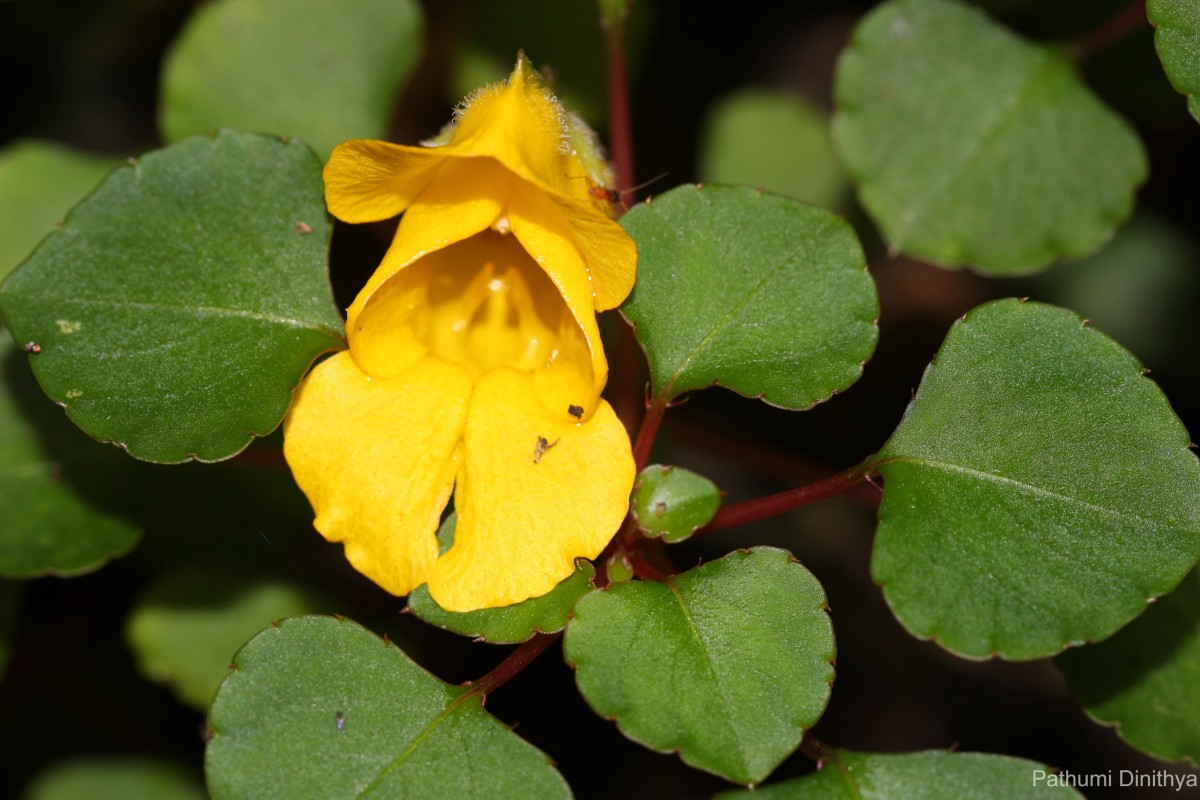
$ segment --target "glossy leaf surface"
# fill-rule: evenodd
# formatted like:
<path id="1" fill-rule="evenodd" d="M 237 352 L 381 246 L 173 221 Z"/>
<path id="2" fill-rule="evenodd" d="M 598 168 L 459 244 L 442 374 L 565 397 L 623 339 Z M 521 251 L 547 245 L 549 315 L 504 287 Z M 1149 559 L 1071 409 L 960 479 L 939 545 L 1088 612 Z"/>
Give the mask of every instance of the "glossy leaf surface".
<path id="1" fill-rule="evenodd" d="M 830 212 L 744 187 L 682 186 L 630 210 L 620 222 L 638 244 L 638 281 L 621 313 L 636 326 L 636 334 L 648 356 L 656 395 L 668 398 L 717 384 L 784 408 L 807 409 L 857 381 L 877 339 L 878 300 L 859 242 L 849 224 Z"/>
<path id="2" fill-rule="evenodd" d="M 1187 96 L 1187 106 L 1193 117 L 1200 121 L 1200 6 L 1190 0 L 1147 0 L 1147 16 L 1156 29 L 1155 46 L 1167 75 L 1174 87 L 1181 93 Z"/>
<path id="3" fill-rule="evenodd" d="M 1079 258 L 1099 248 L 1132 210 L 1134 190 L 1147 176 L 1146 156 L 1132 128 L 1105 106 L 1080 82 L 1070 61 L 1060 52 L 1021 39 L 970 6 L 947 0 L 894 0 L 878 7 L 859 24 L 839 64 L 835 85 L 834 137 L 844 164 L 858 182 L 860 199 L 893 249 L 947 267 L 969 265 L 991 274 L 1015 274 L 1036 270 L 1062 258 Z"/>
<path id="4" fill-rule="evenodd" d="M 709 522 L 716 513 L 721 503 L 720 493 L 715 484 L 703 476 L 685 469 L 673 466 L 651 465 L 642 471 L 636 479 L 631 501 L 631 511 L 639 527 L 647 536 L 658 536 L 669 542 L 676 542 L 687 538 L 696 530 Z"/>
<path id="5" fill-rule="evenodd" d="M 660 751 L 678 751 L 685 762 L 740 783 L 758 783 L 798 746 L 805 731 L 818 720 L 828 700 L 833 674 L 834 641 L 823 589 L 813 576 L 787 552 L 769 547 L 736 552 L 662 582 L 634 581 L 614 584 L 579 601 L 566 633 L 565 655 L 575 669 L 579 689 L 598 715 L 615 720 L 627 737 Z"/>
<path id="6" fill-rule="evenodd" d="M 482 709 L 479 696 L 441 681 L 418 666 L 399 649 L 349 620 L 326 617 L 303 617 L 286 620 L 258 635 L 242 649 L 213 703 L 208 723 L 213 732 L 206 754 L 208 784 L 213 800 L 253 797 L 262 800 L 341 800 L 345 798 L 375 798 L 491 800 L 502 798 L 570 798 L 570 791 L 547 757 Z"/>
<path id="7" fill-rule="evenodd" d="M 1128 352 L 1068 310 L 1005 299 L 981 306 L 954 325 L 895 433 L 878 456 L 877 465 L 886 482 L 871 570 L 898 619 L 916 636 L 933 638 L 952 651 L 972 657 L 1036 658 L 1054 654 L 1068 645 L 1106 637 L 1145 609 L 1147 600 L 1172 590 L 1200 555 L 1200 466 L 1189 447 L 1190 438 L 1160 390 Z"/>
<path id="8" fill-rule="evenodd" d="M 140 459 L 161 462 L 222 460 L 278 426 L 305 371 L 319 353 L 341 346 L 342 323 L 334 306 L 327 278 L 326 255 L 330 226 L 325 212 L 319 163 L 305 145 L 252 134 L 224 132 L 214 137 L 197 137 L 151 154 L 112 173 L 0 288 L 0 304 L 16 340 L 38 345 L 30 360 L 42 386 L 92 438 L 116 442 Z"/>

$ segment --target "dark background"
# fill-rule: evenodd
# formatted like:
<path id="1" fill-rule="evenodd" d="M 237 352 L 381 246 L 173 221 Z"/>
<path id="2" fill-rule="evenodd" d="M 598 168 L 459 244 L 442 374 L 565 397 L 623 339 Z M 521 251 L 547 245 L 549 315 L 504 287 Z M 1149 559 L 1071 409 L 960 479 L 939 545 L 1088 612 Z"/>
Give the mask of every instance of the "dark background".
<path id="1" fill-rule="evenodd" d="M 453 683 L 477 678 L 501 660 L 508 649 L 468 642 L 397 613 L 404 604 L 361 579 L 311 528 L 309 511 L 267 440 L 236 460 L 215 466 L 147 467 L 147 537 L 133 554 L 83 578 L 28 581 L 13 635 L 11 662 L 0 684 L 0 796 L 17 796 L 33 775 L 61 759 L 77 755 L 152 754 L 185 763 L 201 778 L 204 719 L 138 674 L 124 640 L 124 621 L 146 584 L 164 566 L 193 557 L 238 570 L 250 567 L 318 587 L 334 610 L 385 634 L 441 678 Z M 969 662 L 910 637 L 891 616 L 868 571 L 874 508 L 870 492 L 832 501 L 679 548 L 681 565 L 747 544 L 770 543 L 790 549 L 818 576 L 828 591 L 838 643 L 837 677 L 829 709 L 812 733 L 833 747 L 894 752 L 950 747 L 1030 758 L 1078 773 L 1163 768 L 1084 717 L 1052 663 Z M 878 284 L 882 308 L 880 345 L 861 382 L 833 401 L 803 414 L 785 412 L 717 390 L 698 394 L 668 416 L 657 455 L 708 474 L 736 500 L 805 483 L 856 463 L 886 441 L 952 320 L 989 298 L 1017 295 L 1056 299 L 1050 278 L 1000 281 L 889 257 L 861 213 L 851 207 Z M 744 85 L 789 87 L 827 106 L 834 60 L 867 2 L 768 3 L 751 0 L 716 11 L 698 11 L 696 2 L 643 0 L 635 9 L 632 95 L 639 178 L 668 174 L 642 195 L 696 179 L 696 150 L 705 113 L 714 99 Z M 158 71 L 164 52 L 195 4 L 175 0 L 10 0 L 0 3 L 0 74 L 5 74 L 0 146 L 21 138 L 49 138 L 88 151 L 125 157 L 159 146 L 155 123 Z M 457 97 L 454 66 L 457 50 L 467 41 L 510 63 L 518 46 L 602 109 L 601 39 L 588 0 L 512 3 L 429 0 L 426 55 L 395 113 L 391 139 L 410 143 L 439 130 Z M 552 756 L 580 798 L 704 797 L 729 784 L 633 744 L 586 708 L 556 647 L 488 700 L 488 709 Z M 1080 64 L 1086 80 L 1139 130 L 1150 154 L 1151 177 L 1139 194 L 1139 210 L 1169 225 L 1200 261 L 1195 196 L 1200 170 L 1200 129 L 1161 73 L 1147 24 Z M 1168 304 L 1136 310 L 1156 359 L 1148 364 L 1190 430 L 1196 430 L 1200 375 L 1193 307 L 1198 282 L 1189 271 Z M 1016 30 L 1042 40 L 1076 41 L 1124 6 L 1122 2 L 995 0 L 984 5 Z M 332 272 L 340 303 L 346 306 L 388 243 L 388 224 L 335 232 Z M 775 773 L 775 780 L 811 771 L 812 763 L 797 753 Z M 1152 792 L 1087 791 L 1088 797 L 1154 797 Z"/>

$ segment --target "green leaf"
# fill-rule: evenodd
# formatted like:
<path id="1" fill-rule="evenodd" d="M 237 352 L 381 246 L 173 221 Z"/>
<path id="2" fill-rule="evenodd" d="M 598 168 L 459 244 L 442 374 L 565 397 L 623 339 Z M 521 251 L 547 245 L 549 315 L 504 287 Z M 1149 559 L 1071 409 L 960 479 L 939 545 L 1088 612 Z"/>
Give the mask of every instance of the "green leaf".
<path id="1" fill-rule="evenodd" d="M 25 578 L 48 574 L 67 576 L 88 572 L 133 549 L 142 534 L 135 517 L 140 506 L 141 471 L 139 466 L 114 449 L 101 446 L 78 431 L 41 392 L 23 356 L 0 329 L 0 521 L 0 576 Z"/>
<path id="2" fill-rule="evenodd" d="M 564 629 L 569 614 L 580 597 L 591 591 L 596 569 L 587 560 L 577 559 L 575 572 L 546 594 L 509 606 L 462 613 L 443 610 L 431 597 L 426 586 L 422 584 L 409 595 L 408 608 L 415 616 L 429 623 L 462 635 L 474 637 L 496 644 L 513 644 L 526 641 L 538 633 L 552 633 Z M 452 545 L 456 523 L 456 514 L 450 514 L 440 527 L 437 535 L 443 553 Z"/>
<path id="3" fill-rule="evenodd" d="M 338 142 L 355 138 L 383 138 L 392 106 L 419 56 L 423 24 L 419 5 L 411 0 L 340 0 L 334 4 L 320 0 L 217 0 L 199 7 L 168 55 L 163 72 L 160 126 L 168 142 L 226 127 L 299 137 L 311 145 L 323 161 Z"/>
<path id="4" fill-rule="evenodd" d="M 333 304 L 325 261 L 331 226 L 324 208 L 321 166 L 305 146 L 259 135 L 225 132 L 214 136 L 189 139 L 112 173 L 0 288 L 0 303 L 17 342 L 35 342 L 39 351 L 30 358 L 43 389 L 93 438 L 115 442 L 146 461 L 218 460 L 234 454 L 279 424 L 305 371 L 318 354 L 340 346 L 342 323 Z"/>
<path id="5" fill-rule="evenodd" d="M 698 172 L 703 182 L 738 184 L 764 189 L 827 208 L 839 208 L 844 205 L 849 183 L 834 150 L 829 129 L 828 115 L 808 100 L 794 93 L 780 90 L 744 89 L 721 99 L 709 110 L 701 137 Z"/>
<path id="6" fill-rule="evenodd" d="M 183 702 L 201 710 L 207 709 L 236 652 L 247 640 L 275 620 L 317 611 L 315 599 L 301 588 L 281 581 L 259 580 L 232 572 L 225 564 L 179 568 L 160 575 L 145 592 L 127 621 L 126 635 L 142 673 L 153 680 L 169 684 Z"/>
<path id="7" fill-rule="evenodd" d="M 137 758 L 80 758 L 58 764 L 41 773 L 23 795 L 24 800 L 95 800 L 99 798 L 119 798 L 123 800 L 204 800 L 206 795 L 202 787 L 182 769 L 171 764 L 151 759 Z"/>
<path id="8" fill-rule="evenodd" d="M 983 272 L 1002 275 L 1034 271 L 1058 259 L 1084 256 L 1100 247 L 1132 209 L 1134 192 L 1148 170 L 1141 145 L 1131 128 L 1079 82 L 1072 64 L 1061 52 L 1022 40 L 969 6 L 943 0 L 898 0 L 881 5 L 859 24 L 836 72 L 834 138 L 845 165 L 858 182 L 860 199 L 893 249 L 948 267 L 968 264 Z"/>
<path id="9" fill-rule="evenodd" d="M 815 578 L 786 551 L 766 547 L 737 552 L 659 583 L 642 581 L 613 584 L 580 600 L 564 639 L 566 659 L 575 667 L 578 687 L 597 714 L 615 720 L 626 736 L 658 751 L 678 751 L 685 762 L 741 783 L 759 783 L 798 746 L 805 731 L 820 717 L 828 700 L 833 676 L 834 639 L 823 590 Z"/>
<path id="10" fill-rule="evenodd" d="M 436 679 L 409 659 L 402 651 L 351 621 L 321 616 L 288 619 L 258 635 L 244 647 L 213 703 L 208 723 L 213 733 L 205 756 L 208 784 L 213 800 L 254 797 L 258 800 L 335 800 L 364 797 L 416 799 L 570 798 L 569 789 L 544 755 L 483 710 L 479 695 Z"/>
<path id="11" fill-rule="evenodd" d="M 1173 86 L 1182 94 L 1186 95 L 1188 108 L 1193 117 L 1200 121 L 1200 7 L 1190 0 L 1148 0 L 1147 13 L 1149 20 L 1155 27 L 1155 46 L 1165 71 Z"/>
<path id="12" fill-rule="evenodd" d="M 633 209 L 620 220 L 639 247 L 638 282 L 621 312 L 636 326 L 636 334 L 647 354 L 657 397 L 668 400 L 685 392 L 719 384 L 747 396 L 760 397 L 772 405 L 799 410 L 810 408 L 856 381 L 877 340 L 878 300 L 859 242 L 850 226 L 832 213 L 785 198 L 741 187 L 705 187 L 682 186 Z"/>
<path id="13" fill-rule="evenodd" d="M 661 537 L 668 542 L 677 542 L 685 539 L 712 519 L 721 504 L 720 492 L 712 481 L 691 471 L 673 466 L 651 465 L 642 470 L 635 482 L 631 502 L 631 511 L 640 529 L 649 536 Z"/>
<path id="14" fill-rule="evenodd" d="M 1073 694 L 1094 720 L 1114 726 L 1123 739 L 1132 746 L 1162 759 L 1200 763 L 1200 571 L 1194 570 L 1177 589 L 1147 610 L 1142 616 L 1103 643 L 1066 652 L 1057 658 L 1057 665 L 1064 671 Z"/>
<path id="15" fill-rule="evenodd" d="M 1200 250 L 1188 232 L 1152 216 L 1139 214 L 1119 230 L 1113 241 L 1093 256 L 1083 261 L 1039 274 L 1020 287 L 1020 293 L 1072 309 L 1094 323 L 1145 362 L 1157 365 L 1168 364 L 1175 360 L 1180 341 L 1200 333 L 1193 300 L 1200 289 L 1196 267 L 1200 260 Z"/>
<path id="16" fill-rule="evenodd" d="M 902 421 L 874 463 L 886 480 L 871 570 L 898 619 L 916 636 L 933 638 L 952 651 L 971 657 L 1035 658 L 1051 655 L 1070 645 L 1106 637 L 1145 609 L 1147 600 L 1171 591 L 1200 556 L 1200 466 L 1189 448 L 1190 439 L 1162 393 L 1128 352 L 1066 309 L 1006 299 L 981 306 L 956 323 L 926 374 Z"/>
<path id="17" fill-rule="evenodd" d="M 1030 798 L 1082 798 L 1081 793 L 1059 781 L 1059 776 L 1046 766 L 1031 761 L 992 754 L 931 751 L 901 754 L 883 754 L 836 751 L 819 772 L 804 777 L 745 791 L 728 792 L 719 795 L 719 800 L 908 800 L 1026 800 Z"/>
<path id="18" fill-rule="evenodd" d="M 0 150 L 0 280 L 4 277 L 33 250 L 37 243 L 59 223 L 74 204 L 98 184 L 105 174 L 118 164 L 117 160 L 86 155 L 57 144 L 34 141 L 21 141 Z"/>

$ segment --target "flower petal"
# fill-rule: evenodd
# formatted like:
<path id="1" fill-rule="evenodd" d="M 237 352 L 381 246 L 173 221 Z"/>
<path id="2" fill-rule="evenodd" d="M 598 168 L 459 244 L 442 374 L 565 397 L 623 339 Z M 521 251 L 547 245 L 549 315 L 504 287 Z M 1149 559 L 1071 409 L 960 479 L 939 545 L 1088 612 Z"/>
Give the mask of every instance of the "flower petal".
<path id="1" fill-rule="evenodd" d="M 554 283 L 584 334 L 592 359 L 593 397 L 598 398 L 607 380 L 608 368 L 595 316 L 595 288 L 582 255 L 574 243 L 568 222 L 545 194 L 523 183 L 516 192 L 509 213 L 513 234 Z"/>
<path id="2" fill-rule="evenodd" d="M 285 455 L 295 478 L 316 511 L 315 527 L 330 541 L 344 541 L 347 560 L 358 570 L 393 594 L 404 595 L 427 579 L 439 551 L 435 535 L 441 513 L 451 492 L 460 458 L 459 447 L 471 391 L 471 379 L 464 368 L 432 358 L 423 359 L 400 376 L 389 379 L 371 378 L 361 371 L 349 352 L 344 350 L 319 364 L 306 378 L 284 423 Z"/>
<path id="3" fill-rule="evenodd" d="M 582 160 L 574 154 L 570 121 L 560 104 L 543 85 L 539 75 L 524 54 L 520 53 L 514 70 L 508 80 L 485 87 L 470 97 L 448 145 L 440 149 L 457 156 L 488 156 L 497 160 L 512 172 L 546 191 L 585 201 L 593 185 L 588 171 Z"/>
<path id="4" fill-rule="evenodd" d="M 636 274 L 637 254 L 636 244 L 615 221 L 585 203 L 552 195 L 552 200 L 559 205 L 586 259 L 593 284 L 596 311 L 601 312 L 618 307 L 633 289 Z"/>
<path id="5" fill-rule="evenodd" d="M 490 373 L 478 383 L 468 411 L 456 497 L 458 520 L 453 547 L 438 559 L 427 584 L 432 597 L 446 610 L 461 611 L 507 605 L 546 593 L 573 571 L 575 558 L 596 558 L 615 533 L 626 514 L 635 471 L 627 433 L 607 403 L 601 400 L 592 416 L 584 422 L 567 422 L 544 408 L 528 375 L 507 368 Z"/>
<path id="6" fill-rule="evenodd" d="M 335 147 L 324 169 L 326 203 L 332 215 L 344 221 L 354 223 L 374 222 L 394 217 L 407 208 L 431 180 L 445 159 L 443 154 L 436 149 L 406 146 L 373 140 L 350 140 Z"/>

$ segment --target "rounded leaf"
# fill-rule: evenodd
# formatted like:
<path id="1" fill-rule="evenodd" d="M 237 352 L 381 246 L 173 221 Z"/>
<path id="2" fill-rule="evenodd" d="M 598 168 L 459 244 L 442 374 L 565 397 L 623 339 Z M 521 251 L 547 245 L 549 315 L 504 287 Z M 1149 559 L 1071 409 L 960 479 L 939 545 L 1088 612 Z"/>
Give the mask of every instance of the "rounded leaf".
<path id="1" fill-rule="evenodd" d="M 39 774 L 23 795 L 23 800 L 95 800 L 99 798 L 119 798 L 123 800 L 204 800 L 207 796 L 202 787 L 183 769 L 166 762 L 140 758 L 79 758 L 57 764 Z"/>
<path id="2" fill-rule="evenodd" d="M 1148 600 L 1172 590 L 1200 556 L 1200 465 L 1189 448 L 1190 438 L 1160 390 L 1132 355 L 1070 311 L 1042 304 L 1005 300 L 980 306 L 953 326 L 897 429 L 874 462 L 886 481 L 871 569 L 898 619 L 916 636 L 933 638 L 950 650 L 971 657 L 1039 658 L 1071 645 L 1108 636 L 1145 609 Z"/>
<path id="3" fill-rule="evenodd" d="M 126 623 L 126 637 L 144 676 L 169 685 L 183 702 L 200 710 L 207 709 L 236 652 L 249 639 L 273 621 L 314 611 L 317 604 L 305 590 L 281 581 L 257 580 L 231 572 L 224 564 L 181 568 L 161 574 L 140 599 Z"/>
<path id="4" fill-rule="evenodd" d="M 194 13 L 166 59 L 162 80 L 161 129 L 167 142 L 225 127 L 298 137 L 309 143 L 324 161 L 337 143 L 353 138 L 380 138 L 385 134 L 392 104 L 419 56 L 422 27 L 421 8 L 412 0 L 340 0 L 334 4 L 322 0 L 218 0 L 203 5 Z"/>
<path id="5" fill-rule="evenodd" d="M 4 316 L 17 341 L 31 344 L 30 361 L 44 390 L 92 437 L 117 443 L 139 458 L 160 463 L 228 458 L 279 424 L 305 371 L 319 353 L 341 346 L 341 321 L 333 302 L 325 265 L 330 226 L 324 207 L 321 166 L 305 145 L 259 135 L 225 132 L 212 137 L 197 137 L 156 152 L 112 173 L 0 288 Z"/>
<path id="6" fill-rule="evenodd" d="M 1039 763 L 1000 755 L 933 751 L 899 754 L 884 754 L 837 751 L 824 764 L 819 772 L 803 777 L 746 791 L 730 792 L 719 795 L 719 800 L 911 800 L 1026 800 L 1031 797 L 1064 800 L 1075 798 L 1082 800 L 1083 795 L 1061 781 L 1057 772 Z"/>
<path id="7" fill-rule="evenodd" d="M 116 160 L 79 153 L 61 145 L 38 141 L 21 141 L 0 150 L 0 280 L 4 277 L 31 252 L 40 240 L 54 228 L 74 205 L 100 182 L 104 175 L 117 165 Z"/>
<path id="8" fill-rule="evenodd" d="M 22 353 L 13 345 L 7 333 L 0 328 L 0 521 L 0 576 L 26 578 L 48 574 L 71 576 L 89 572 L 133 549 L 141 537 L 140 519 L 142 475 L 138 465 L 114 449 L 103 447 L 77 430 L 41 392 Z"/>
<path id="9" fill-rule="evenodd" d="M 591 590 L 596 570 L 589 561 L 578 559 L 575 572 L 561 582 L 548 594 L 511 605 L 468 612 L 453 612 L 442 609 L 431 597 L 424 583 L 411 593 L 408 600 L 408 608 L 416 616 L 424 621 L 450 631 L 497 644 L 513 644 L 523 642 L 540 633 L 553 633 L 564 629 L 571 610 L 579 599 Z"/>
<path id="10" fill-rule="evenodd" d="M 638 245 L 638 280 L 623 309 L 648 357 L 656 395 L 667 399 L 716 384 L 788 409 L 807 409 L 856 382 L 877 341 L 878 298 L 860 245 L 850 225 L 830 212 L 749 188 L 682 186 L 630 210 L 620 222 Z"/>
<path id="11" fill-rule="evenodd" d="M 712 519 L 721 504 L 721 494 L 714 483 L 702 475 L 674 466 L 651 465 L 644 469 L 635 480 L 631 501 L 631 511 L 640 530 L 648 536 L 661 537 L 668 542 L 676 542 L 685 539 Z"/>
<path id="12" fill-rule="evenodd" d="M 440 681 L 409 659 L 402 651 L 351 621 L 326 617 L 302 617 L 286 620 L 256 636 L 243 648 L 213 702 L 208 723 L 212 733 L 206 753 L 207 782 L 213 800 L 254 797 L 258 800 L 337 800 L 366 797 L 374 798 L 492 800 L 504 798 L 570 798 L 569 790 L 547 757 L 483 710 L 479 695 Z"/>
<path id="13" fill-rule="evenodd" d="M 1066 652 L 1057 658 L 1057 665 L 1064 671 L 1073 694 L 1093 719 L 1115 727 L 1122 738 L 1132 746 L 1162 759 L 1200 763 L 1200 571 L 1194 570 L 1177 589 L 1149 608 L 1143 615 L 1103 643 Z"/>
<path id="14" fill-rule="evenodd" d="M 701 140 L 698 173 L 705 183 L 738 184 L 763 189 L 827 208 L 837 208 L 845 204 L 849 182 L 834 152 L 827 113 L 800 95 L 780 90 L 744 89 L 719 100 L 708 112 Z"/>
<path id="15" fill-rule="evenodd" d="M 949 268 L 966 264 L 995 275 L 1031 272 L 1059 259 L 1081 257 L 1099 248 L 1132 210 L 1134 190 L 1147 176 L 1146 156 L 1134 131 L 1081 84 L 1065 54 L 1022 40 L 973 7 L 947 0 L 895 0 L 880 5 L 860 23 L 840 61 L 835 82 L 834 138 L 844 164 L 858 182 L 860 199 L 893 249 Z"/>
<path id="16" fill-rule="evenodd" d="M 1165 71 L 1173 86 L 1182 94 L 1186 95 L 1188 108 L 1193 117 L 1200 121 L 1200 6 L 1191 0 L 1147 0 L 1147 13 L 1149 20 L 1155 27 L 1155 46 Z"/>
<path id="17" fill-rule="evenodd" d="M 575 669 L 579 689 L 598 715 L 613 719 L 628 737 L 658 751 L 678 751 L 685 762 L 743 784 L 758 783 L 798 746 L 803 736 L 825 710 L 833 677 L 834 639 L 823 590 L 815 578 L 786 551 L 765 547 L 736 553 L 660 582 L 632 581 L 613 585 L 585 597 L 577 604 L 565 638 L 565 656 Z"/>

